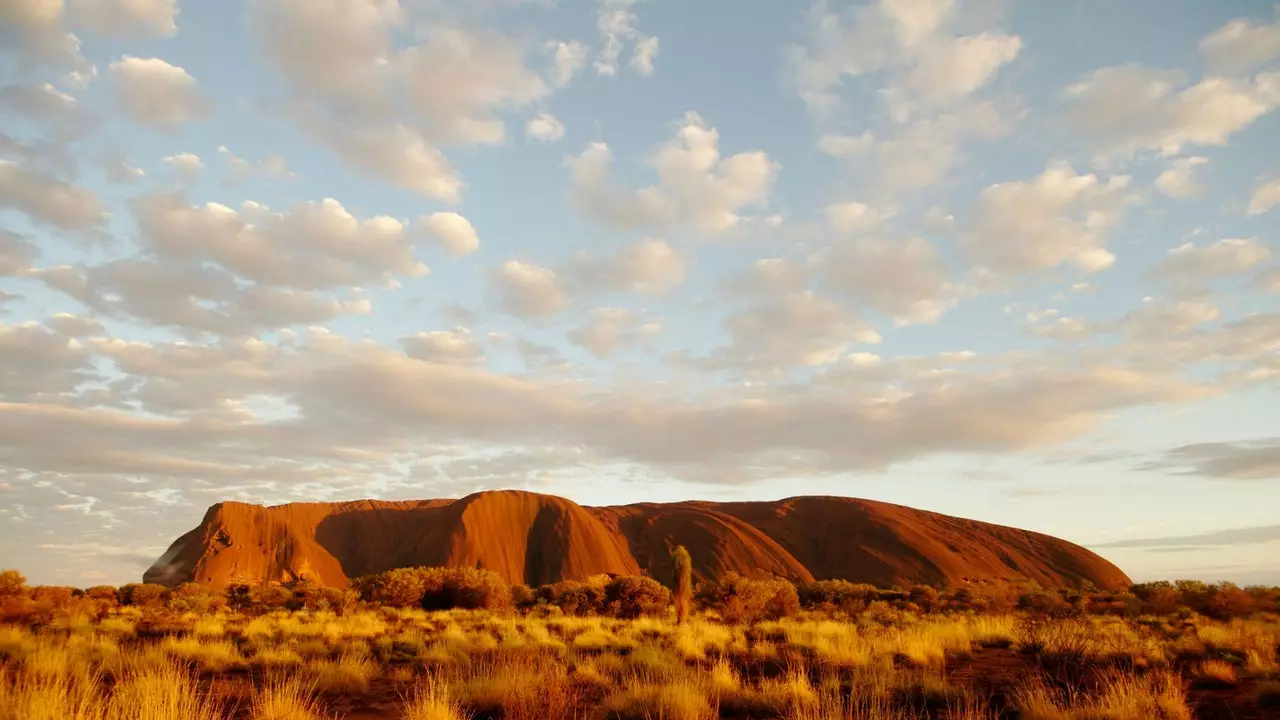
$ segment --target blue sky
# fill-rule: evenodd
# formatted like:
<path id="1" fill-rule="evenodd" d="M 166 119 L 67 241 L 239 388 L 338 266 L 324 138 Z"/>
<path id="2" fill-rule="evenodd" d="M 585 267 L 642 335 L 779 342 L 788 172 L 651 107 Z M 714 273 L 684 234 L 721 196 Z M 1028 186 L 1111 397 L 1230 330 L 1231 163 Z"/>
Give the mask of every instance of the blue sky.
<path id="1" fill-rule="evenodd" d="M 900 0 L 836 3 L 303 0 L 185 3 L 169 0 L 5 0 L 0 3 L 0 542 L 0 561 L 43 583 L 130 582 L 213 502 L 454 496 L 511 486 L 564 495 L 586 504 L 833 494 L 873 498 L 1052 533 L 1097 549 L 1138 579 L 1181 577 L 1279 583 L 1280 418 L 1274 396 L 1279 375 L 1280 7 L 1268 2 L 1195 3 Z"/>

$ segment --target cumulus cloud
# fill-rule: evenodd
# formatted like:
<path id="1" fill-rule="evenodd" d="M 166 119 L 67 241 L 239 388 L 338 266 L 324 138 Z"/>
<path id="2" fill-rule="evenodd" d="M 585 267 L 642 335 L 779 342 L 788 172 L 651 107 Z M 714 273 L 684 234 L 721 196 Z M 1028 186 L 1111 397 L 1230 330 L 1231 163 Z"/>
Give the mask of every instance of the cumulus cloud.
<path id="1" fill-rule="evenodd" d="M 575 257 L 566 274 L 584 289 L 614 292 L 636 292 L 655 295 L 665 294 L 683 281 L 688 260 L 686 253 L 674 248 L 661 238 L 643 238 L 620 249 L 615 253 L 605 255 L 581 254 Z"/>
<path id="2" fill-rule="evenodd" d="M 1195 168 L 1209 163 L 1207 158 L 1198 156 L 1183 158 L 1176 158 L 1170 162 L 1168 168 L 1159 174 L 1156 179 L 1155 184 L 1159 191 L 1170 197 L 1177 198 L 1186 198 L 1198 195 L 1203 191 L 1203 187 L 1197 183 L 1193 175 Z"/>
<path id="3" fill-rule="evenodd" d="M 469 255 L 479 249 L 480 243 L 474 227 L 464 216 L 454 212 L 438 212 L 419 218 L 419 224 L 422 229 L 433 237 L 453 256 Z"/>
<path id="4" fill-rule="evenodd" d="M 530 119 L 526 126 L 525 131 L 526 136 L 537 140 L 550 141 L 561 139 L 565 133 L 565 127 L 553 114 L 543 112 Z"/>
<path id="5" fill-rule="evenodd" d="M 653 62 L 658 50 L 658 38 L 641 34 L 637 26 L 637 17 L 630 9 L 636 0 L 603 0 L 597 15 L 597 28 L 601 37 L 602 45 L 595 57 L 594 68 L 600 76 L 616 76 L 620 56 L 628 43 L 633 44 L 633 53 L 630 65 L 637 73 L 648 76 L 653 70 Z"/>
<path id="6" fill-rule="evenodd" d="M 459 365 L 482 365 L 485 361 L 485 355 L 483 350 L 467 328 L 459 327 L 452 330 L 433 331 L 419 333 L 399 338 L 407 356 L 426 362 Z"/>
<path id="7" fill-rule="evenodd" d="M 1269 23 L 1245 19 L 1232 20 L 1203 38 L 1199 44 L 1200 51 L 1213 71 L 1228 74 L 1246 72 L 1280 57 L 1280 6 L 1275 7 L 1276 20 Z"/>
<path id="8" fill-rule="evenodd" d="M 1280 204 L 1280 178 L 1259 184 L 1252 194 L 1247 207 L 1247 214 L 1252 215 L 1261 214 Z"/>
<path id="9" fill-rule="evenodd" d="M 70 0 L 69 7 L 72 20 L 75 24 L 96 34 L 126 38 L 144 36 L 171 36 L 178 30 L 175 21 L 178 14 L 177 0 Z"/>
<path id="10" fill-rule="evenodd" d="M 456 203 L 460 200 L 464 183 L 440 150 L 426 142 L 419 132 L 401 123 L 388 128 L 353 129 L 329 124 L 318 131 L 321 136 L 344 162 L 399 187 L 409 189 L 446 202 Z"/>
<path id="11" fill-rule="evenodd" d="M 998 70 L 1019 56 L 1023 43 L 1019 37 L 991 30 L 968 35 L 958 35 L 956 6 L 947 0 L 879 0 L 869 4 L 852 6 L 843 12 L 827 11 L 824 5 L 811 19 L 811 35 L 805 45 L 791 49 L 792 74 L 802 97 L 812 109 L 826 113 L 840 104 L 839 89 L 845 79 L 880 73 L 889 73 L 888 96 L 895 112 L 909 115 L 918 107 L 938 107 L 966 99 L 990 82 Z"/>
<path id="12" fill-rule="evenodd" d="M 185 182 L 194 182 L 198 177 L 205 167 L 200 157 L 194 154 L 185 152 L 163 158 L 163 162 L 176 170 Z"/>
<path id="13" fill-rule="evenodd" d="M 600 359 L 608 359 L 623 349 L 631 347 L 661 331 L 661 324 L 657 322 L 646 322 L 644 318 L 624 308 L 599 308 L 591 312 L 588 322 L 567 332 L 567 338 L 576 345 L 584 348 Z"/>
<path id="14" fill-rule="evenodd" d="M 1267 247 L 1255 238 L 1228 238 L 1200 248 L 1192 243 L 1186 243 L 1170 250 L 1164 259 L 1151 270 L 1152 277 L 1179 287 L 1186 291 L 1202 291 L 1204 282 L 1212 279 L 1242 275 L 1264 264 L 1271 256 Z"/>
<path id="15" fill-rule="evenodd" d="M 63 3 L 58 0 L 7 0 L 0 4 L 0 50 L 14 53 L 24 61 L 73 68 L 73 72 L 87 72 L 89 66 L 80 54 L 80 40 L 66 29 Z"/>
<path id="16" fill-rule="evenodd" d="M 893 210 L 881 208 L 873 208 L 864 203 L 854 202 L 829 204 L 824 210 L 829 224 L 834 230 L 845 233 L 861 233 L 875 229 L 895 214 Z"/>
<path id="17" fill-rule="evenodd" d="M 552 270 L 529 262 L 518 260 L 508 260 L 491 273 L 491 282 L 496 291 L 501 309 L 515 316 L 532 318 L 552 315 L 568 305 L 568 295 L 562 284 L 561 278 Z"/>
<path id="18" fill-rule="evenodd" d="M 555 85 L 560 86 L 567 85 L 585 64 L 588 50 L 584 44 L 575 40 L 565 42 L 555 42 L 549 43 L 548 47 L 552 55 L 553 63 L 551 76 Z"/>
<path id="19" fill-rule="evenodd" d="M 735 312 L 726 318 L 724 325 L 731 339 L 730 344 L 712 354 L 708 361 L 711 366 L 746 366 L 776 371 L 791 365 L 814 366 L 825 365 L 836 361 L 854 344 L 879 344 L 881 337 L 856 315 L 838 302 L 809 290 L 802 290 L 771 298 Z"/>
<path id="20" fill-rule="evenodd" d="M 250 161 L 237 155 L 225 146 L 218 146 L 218 153 L 223 157 L 228 169 L 228 176 L 226 180 L 230 184 L 240 183 L 255 175 L 273 178 L 291 179 L 296 177 L 283 157 L 273 153 L 265 155 L 257 162 Z"/>
<path id="21" fill-rule="evenodd" d="M 722 158 L 719 148 L 719 133 L 694 112 L 688 112 L 680 123 L 676 137 L 662 146 L 648 161 L 658 174 L 659 183 L 633 192 L 619 186 L 611 174 L 612 153 L 605 143 L 593 142 L 579 155 L 570 157 L 568 161 L 571 172 L 570 201 L 584 215 L 609 226 L 664 228 L 686 224 L 699 233 L 716 234 L 735 228 L 743 219 L 740 210 L 761 205 L 767 200 L 779 168 L 763 151 L 749 151 Z"/>
<path id="22" fill-rule="evenodd" d="M 832 157 L 843 158 L 856 157 L 863 154 L 875 144 L 875 137 L 869 132 L 865 132 L 856 136 L 835 133 L 829 133 L 822 135 L 817 146 L 824 153 Z"/>
<path id="23" fill-rule="evenodd" d="M 96 377 L 88 349 L 73 337 L 36 323 L 19 325 L 0 325 L 0 356 L 7 371 L 0 375 L 0 396 L 11 402 L 54 402 L 58 397 L 71 393 L 78 386 Z"/>
<path id="24" fill-rule="evenodd" d="M 0 89 L 0 106 L 16 113 L 44 123 L 63 124 L 74 123 L 82 120 L 83 112 L 77 100 L 48 83 L 40 84 L 10 85 Z"/>
<path id="25" fill-rule="evenodd" d="M 213 104 L 201 91 L 196 80 L 185 69 L 170 64 L 159 58 L 141 58 L 126 56 L 110 64 L 110 71 L 115 81 L 117 99 L 137 123 L 173 133 L 186 124 L 207 118 L 213 112 Z"/>
<path id="26" fill-rule="evenodd" d="M 4 229 L 0 229 L 0 276 L 10 276 L 23 274 L 32 264 L 39 255 L 39 251 L 36 245 L 28 241 L 21 236 L 11 231 Z"/>
<path id="27" fill-rule="evenodd" d="M 1032 180 L 1001 183 L 989 186 L 982 191 L 972 219 L 962 241 L 967 253 L 993 271 L 1005 273 L 1023 273 L 1050 268 L 1069 262 L 1085 273 L 1106 269 L 1114 262 L 1114 256 L 1106 248 L 1108 231 L 1120 218 L 1130 199 L 1127 191 L 1128 177 L 1114 177 L 1104 183 L 1094 174 L 1079 175 L 1067 165 L 1054 165 Z"/>
<path id="28" fill-rule="evenodd" d="M 940 254 L 932 243 L 922 238 L 904 238 L 896 239 L 877 237 L 835 244 L 820 261 L 826 279 L 834 289 L 894 318 L 898 324 L 927 323 L 936 322 L 953 301 L 949 296 L 953 290 Z"/>
<path id="29" fill-rule="evenodd" d="M 28 170 L 13 162 L 0 159 L 0 208 L 14 209 L 26 214 L 34 221 L 69 231 L 83 231 L 92 229 L 104 222 L 107 217 L 96 194 L 87 189 L 72 185 L 50 176 Z"/>
<path id="30" fill-rule="evenodd" d="M 189 261 L 212 261 L 244 278 L 265 284 L 313 290 L 381 281 L 394 275 L 415 276 L 426 274 L 427 268 L 414 257 L 412 235 L 400 221 L 383 215 L 359 220 L 335 199 L 295 204 L 288 212 L 258 212 L 259 206 L 249 205 L 239 211 L 213 202 L 194 207 L 174 195 L 149 195 L 136 201 L 135 208 L 141 238 L 150 249 L 163 257 Z"/>
<path id="31" fill-rule="evenodd" d="M 1073 126 L 1089 139 L 1097 153 L 1103 157 L 1126 156 L 1146 149 L 1170 156 L 1192 146 L 1224 146 L 1234 133 L 1248 126 L 1280 105 L 1280 73 L 1262 74 L 1253 79 L 1208 77 L 1188 87 L 1185 75 L 1180 71 L 1155 69 L 1132 64 L 1095 70 L 1067 89 L 1066 94 L 1071 106 L 1068 117 Z"/>

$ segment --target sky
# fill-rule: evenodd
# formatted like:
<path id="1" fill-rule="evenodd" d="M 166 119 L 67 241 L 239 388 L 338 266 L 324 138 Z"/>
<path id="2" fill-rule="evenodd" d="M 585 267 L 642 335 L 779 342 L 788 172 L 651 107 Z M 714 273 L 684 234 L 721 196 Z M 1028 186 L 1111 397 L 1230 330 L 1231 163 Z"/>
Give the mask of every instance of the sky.
<path id="1" fill-rule="evenodd" d="M 0 568 L 17 567 L 35 584 L 130 583 L 215 502 L 457 497 L 485 489 L 516 488 L 561 495 L 587 505 L 684 500 L 768 500 L 812 494 L 870 498 L 1054 534 L 1098 551 L 1140 581 L 1180 577 L 1280 585 L 1280 41 L 1280 5 L 1268 2 L 893 0 L 847 3 L 636 0 L 67 0 L 0 0 Z"/>

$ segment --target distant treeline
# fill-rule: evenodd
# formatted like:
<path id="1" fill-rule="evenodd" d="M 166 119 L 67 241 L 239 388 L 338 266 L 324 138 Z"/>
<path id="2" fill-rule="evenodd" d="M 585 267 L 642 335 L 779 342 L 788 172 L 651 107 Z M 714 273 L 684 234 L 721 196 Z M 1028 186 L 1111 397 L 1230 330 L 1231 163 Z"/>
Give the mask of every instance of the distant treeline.
<path id="1" fill-rule="evenodd" d="M 230 585 L 225 591 L 189 582 L 173 588 L 152 584 L 89 587 L 27 586 L 21 574 L 11 570 L 0 573 L 0 622 L 43 624 L 56 615 L 79 614 L 95 619 L 120 606 L 206 613 L 226 609 L 249 613 L 304 609 L 342 612 L 367 605 L 435 610 L 456 608 L 628 618 L 666 615 L 673 602 L 670 588 L 650 577 L 600 575 L 584 581 L 563 581 L 534 588 L 507 584 L 497 573 L 473 568 L 406 567 L 357 578 L 344 590 L 305 582 Z M 929 613 L 1003 613 L 1018 610 L 1057 616 L 1106 615 L 1205 616 L 1222 620 L 1262 613 L 1280 613 L 1280 588 L 1189 581 L 1141 583 L 1121 593 L 1094 589 L 1047 589 L 1031 584 L 974 583 L 946 590 L 922 585 L 905 588 L 882 588 L 835 579 L 799 584 L 780 579 L 749 579 L 733 573 L 695 586 L 695 608 L 734 623 L 785 617 L 807 611 L 839 617 L 890 611 Z"/>

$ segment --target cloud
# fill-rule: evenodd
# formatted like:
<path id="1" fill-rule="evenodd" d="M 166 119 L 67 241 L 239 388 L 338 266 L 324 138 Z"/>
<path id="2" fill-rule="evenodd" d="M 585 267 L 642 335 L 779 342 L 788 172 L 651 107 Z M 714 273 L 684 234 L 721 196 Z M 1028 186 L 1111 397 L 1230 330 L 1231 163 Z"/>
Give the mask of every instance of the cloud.
<path id="1" fill-rule="evenodd" d="M 1275 179 L 1258 185 L 1251 197 L 1247 207 L 1247 214 L 1252 215 L 1261 214 L 1280 204 L 1280 179 Z"/>
<path id="2" fill-rule="evenodd" d="M 1151 269 L 1150 274 L 1153 278 L 1170 283 L 1184 291 L 1203 292 L 1203 283 L 1212 279 L 1243 275 L 1265 263 L 1270 258 L 1270 250 L 1255 238 L 1228 238 L 1203 247 L 1198 247 L 1192 243 L 1186 243 L 1170 250 L 1162 261 Z"/>
<path id="3" fill-rule="evenodd" d="M 96 378 L 90 354 L 86 347 L 69 335 L 36 323 L 19 325 L 0 325 L 0 357 L 7 372 L 0 374 L 0 396 L 11 402 L 56 402 L 59 396 L 69 395 L 80 385 Z"/>
<path id="4" fill-rule="evenodd" d="M 188 183 L 194 182 L 198 177 L 205 167 L 200 157 L 194 154 L 185 152 L 163 158 L 163 162 L 175 168 L 184 181 Z"/>
<path id="5" fill-rule="evenodd" d="M 637 41 L 634 54 L 630 66 L 639 74 L 646 77 L 652 75 L 654 68 L 654 61 L 658 53 L 660 43 L 658 37 L 645 37 Z"/>
<path id="6" fill-rule="evenodd" d="M 1087 273 L 1107 268 L 1114 262 L 1114 256 L 1106 248 L 1108 231 L 1120 218 L 1130 199 L 1127 193 L 1128 177 L 1112 177 L 1106 184 L 1093 174 L 1080 175 L 1067 165 L 1054 165 L 1032 180 L 1001 183 L 989 186 L 982 191 L 977 207 L 962 240 L 963 247 L 976 261 L 997 272 L 1017 274 L 1046 269 L 1068 262 Z"/>
<path id="7" fill-rule="evenodd" d="M 1172 156 L 1191 146 L 1225 146 L 1232 134 L 1248 126 L 1280 104 L 1280 73 L 1262 74 L 1251 80 L 1208 77 L 1189 87 L 1181 71 L 1154 69 L 1132 64 L 1096 70 L 1065 91 L 1070 104 L 1068 119 L 1077 130 L 1086 136 L 1101 157 L 1129 156 L 1145 149 Z"/>
<path id="8" fill-rule="evenodd" d="M 528 262 L 517 260 L 509 260 L 491 273 L 491 282 L 498 294 L 499 304 L 503 311 L 519 317 L 533 318 L 551 315 L 564 308 L 568 303 L 568 297 L 561 280 L 553 270 Z"/>
<path id="9" fill-rule="evenodd" d="M 600 308 L 592 312 L 587 323 L 571 330 L 567 333 L 567 338 L 575 344 L 586 349 L 600 359 L 607 359 L 617 354 L 620 350 L 634 346 L 642 340 L 661 331 L 661 324 L 656 322 L 645 322 L 643 318 L 623 308 Z"/>
<path id="10" fill-rule="evenodd" d="M 688 256 L 659 238 L 643 238 L 609 255 L 578 254 L 565 272 L 577 285 L 587 290 L 611 292 L 636 292 L 655 295 L 665 294 L 680 284 L 684 279 Z"/>
<path id="11" fill-rule="evenodd" d="M 37 246 L 14 232 L 4 229 L 0 229 L 0 276 L 10 276 L 23 274 L 34 262 L 39 255 L 39 250 Z"/>
<path id="12" fill-rule="evenodd" d="M 0 106 L 42 123 L 67 124 L 80 123 L 84 119 L 82 107 L 75 98 L 59 90 L 49 83 L 42 84 L 10 85 L 0 89 Z"/>
<path id="13" fill-rule="evenodd" d="M 869 131 L 856 136 L 833 133 L 824 134 L 819 140 L 818 147 L 824 153 L 830 156 L 840 158 L 849 158 L 861 155 L 874 146 L 875 138 Z"/>
<path id="14" fill-rule="evenodd" d="M 565 127 L 553 114 L 543 112 L 528 120 L 525 130 L 526 136 L 537 140 L 550 141 L 561 139 L 565 133 Z"/>
<path id="15" fill-rule="evenodd" d="M 585 64 L 588 50 L 584 44 L 575 40 L 565 42 L 553 42 L 548 45 L 553 57 L 552 80 L 555 85 L 560 86 L 567 85 Z"/>
<path id="16" fill-rule="evenodd" d="M 254 175 L 261 175 L 266 177 L 275 178 L 291 179 L 296 178 L 296 174 L 290 170 L 284 158 L 275 154 L 267 154 L 257 163 L 238 156 L 225 146 L 218 146 L 218 153 L 224 157 L 229 171 L 227 182 L 233 184 L 242 182 Z"/>
<path id="17" fill-rule="evenodd" d="M 947 297 L 954 292 L 938 249 L 930 242 L 922 238 L 896 238 L 871 237 L 836 244 L 824 254 L 820 262 L 825 278 L 832 288 L 894 318 L 898 324 L 928 323 L 937 321 L 953 300 Z"/>
<path id="18" fill-rule="evenodd" d="M 790 60 L 793 80 L 809 108 L 825 114 L 840 105 L 839 88 L 845 79 L 881 73 L 889 74 L 885 89 L 891 108 L 902 117 L 922 107 L 939 107 L 965 100 L 990 82 L 1000 68 L 1017 58 L 1023 45 L 1019 36 L 988 31 L 967 35 L 956 35 L 957 13 L 949 0 L 879 0 L 870 4 L 853 6 L 842 13 L 828 12 L 821 4 L 810 20 L 811 35 L 806 45 L 792 48 Z"/>
<path id="19" fill-rule="evenodd" d="M 1180 199 L 1197 196 L 1203 191 L 1203 187 L 1196 182 L 1193 176 L 1195 168 L 1208 163 L 1208 159 L 1204 157 L 1194 156 L 1185 158 L 1177 158 L 1171 161 L 1168 168 L 1162 172 L 1156 179 L 1155 184 L 1158 190 L 1167 196 Z"/>
<path id="20" fill-rule="evenodd" d="M 66 183 L 53 177 L 30 171 L 13 162 L 0 159 L 0 208 L 9 208 L 25 213 L 34 221 L 69 231 L 86 231 L 97 227 L 103 223 L 107 217 L 96 194 L 87 189 Z"/>
<path id="21" fill-rule="evenodd" d="M 14 53 L 23 61 L 71 68 L 85 73 L 89 64 L 80 56 L 80 40 L 65 28 L 63 3 L 57 0 L 6 0 L 0 7 L 0 49 Z"/>
<path id="22" fill-rule="evenodd" d="M 452 203 L 460 201 L 464 183 L 438 148 L 428 144 L 416 130 L 401 124 L 387 128 L 352 129 L 331 124 L 319 130 L 319 134 L 343 162 L 396 186 L 412 190 L 433 198 Z"/>
<path id="23" fill-rule="evenodd" d="M 1141 467 L 1148 470 L 1165 470 L 1183 474 L 1230 480 L 1268 480 L 1280 478 L 1280 438 L 1267 438 L 1252 441 L 1232 442 L 1211 442 L 1186 445 L 1170 449 L 1160 458 Z"/>
<path id="24" fill-rule="evenodd" d="M 1280 266 L 1274 266 L 1258 272 L 1251 281 L 1251 285 L 1260 291 L 1274 293 L 1280 293 Z"/>
<path id="25" fill-rule="evenodd" d="M 605 143 L 593 142 L 579 155 L 570 157 L 568 161 L 571 172 L 570 201 L 584 215 L 606 225 L 622 228 L 647 227 L 658 229 L 687 225 L 699 233 L 716 234 L 732 229 L 743 221 L 740 209 L 761 205 L 767 200 L 779 168 L 763 151 L 749 151 L 722 158 L 719 148 L 719 133 L 696 113 L 690 112 L 681 120 L 676 137 L 662 146 L 648 161 L 657 172 L 660 182 L 633 193 L 618 186 L 611 176 L 612 153 Z"/>
<path id="26" fill-rule="evenodd" d="M 427 273 L 426 267 L 415 259 L 411 234 L 399 220 L 385 216 L 357 219 L 337 200 L 327 198 L 319 202 L 298 203 L 286 212 L 260 212 L 261 205 L 249 204 L 239 211 L 216 203 L 194 206 L 173 195 L 150 195 L 134 202 L 141 238 L 148 248 L 162 257 L 178 261 L 212 261 L 243 278 L 263 284 L 314 290 L 378 282 L 393 276 L 419 276 Z"/>
<path id="27" fill-rule="evenodd" d="M 407 356 L 427 362 L 457 365 L 482 365 L 485 361 L 484 351 L 472 336 L 467 328 L 460 327 L 453 330 L 424 332 L 399 338 Z"/>
<path id="28" fill-rule="evenodd" d="M 1280 525 L 1228 529 L 1199 534 L 1125 540 L 1091 546 L 1097 548 L 1154 548 L 1163 547 L 1172 548 L 1179 547 L 1232 546 L 1263 543 L 1273 543 L 1280 540 Z"/>
<path id="29" fill-rule="evenodd" d="M 472 224 L 463 216 L 454 212 L 437 212 L 419 218 L 419 226 L 438 241 L 453 256 L 469 255 L 479 249 L 480 244 L 478 236 Z"/>
<path id="30" fill-rule="evenodd" d="M 896 213 L 890 209 L 877 209 L 860 202 L 833 203 L 825 207 L 825 213 L 828 223 L 834 230 L 845 233 L 861 233 L 875 229 Z"/>
<path id="31" fill-rule="evenodd" d="M 77 26 L 87 29 L 99 35 L 127 38 L 150 36 L 168 37 L 177 32 L 176 20 L 178 12 L 177 0 L 70 0 L 69 7 L 72 19 Z"/>
<path id="32" fill-rule="evenodd" d="M 617 64 L 620 56 L 627 43 L 634 43 L 631 66 L 637 73 L 647 76 L 653 72 L 653 61 L 658 49 L 658 38 L 642 35 L 636 27 L 636 15 L 630 9 L 635 0 L 602 0 L 597 16 L 597 26 L 603 45 L 597 53 L 594 66 L 599 75 L 611 77 L 617 75 Z"/>
<path id="33" fill-rule="evenodd" d="M 213 113 L 213 103 L 201 92 L 195 79 L 182 68 L 170 64 L 159 58 L 139 58 L 125 55 L 121 60 L 110 63 L 110 71 L 114 79 L 118 100 L 137 123 L 169 132 L 176 132 L 185 124 L 205 119 Z"/>
<path id="34" fill-rule="evenodd" d="M 1216 72 L 1229 74 L 1246 72 L 1280 57 L 1280 6 L 1276 6 L 1276 22 L 1261 23 L 1246 19 L 1232 20 L 1200 40 L 1199 48 L 1210 68 Z"/>
<path id="35" fill-rule="evenodd" d="M 836 361 L 855 343 L 875 344 L 880 342 L 880 336 L 853 313 L 838 303 L 810 290 L 803 290 L 767 299 L 733 313 L 726 318 L 724 325 L 730 337 L 730 344 L 712 354 L 709 360 L 711 366 L 738 366 L 762 368 L 773 371 L 793 365 L 810 366 L 826 365 Z"/>

